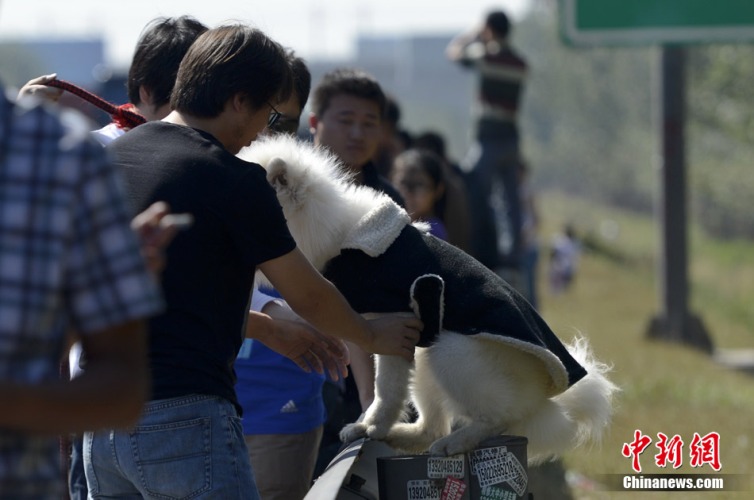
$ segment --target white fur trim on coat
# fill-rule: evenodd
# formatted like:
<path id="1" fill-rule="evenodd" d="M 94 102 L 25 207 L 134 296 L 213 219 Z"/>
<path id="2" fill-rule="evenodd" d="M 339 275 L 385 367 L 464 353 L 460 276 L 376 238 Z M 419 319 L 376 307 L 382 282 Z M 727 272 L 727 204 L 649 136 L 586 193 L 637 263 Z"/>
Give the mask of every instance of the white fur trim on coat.
<path id="1" fill-rule="evenodd" d="M 376 257 L 384 253 L 392 244 L 406 225 L 411 222 L 409 215 L 389 197 L 385 196 L 377 205 L 363 216 L 352 230 L 346 236 L 342 248 L 361 250 L 371 257 Z"/>

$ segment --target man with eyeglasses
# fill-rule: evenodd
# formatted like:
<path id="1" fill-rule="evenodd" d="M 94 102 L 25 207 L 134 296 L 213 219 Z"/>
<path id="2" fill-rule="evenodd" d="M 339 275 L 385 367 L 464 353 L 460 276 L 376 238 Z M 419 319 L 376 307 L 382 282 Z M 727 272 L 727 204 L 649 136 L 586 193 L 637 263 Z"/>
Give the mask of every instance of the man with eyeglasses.
<path id="1" fill-rule="evenodd" d="M 234 387 L 234 361 L 245 336 L 256 338 L 273 348 L 282 346 L 290 357 L 311 359 L 315 340 L 289 345 L 268 316 L 247 310 L 256 269 L 260 269 L 299 315 L 322 332 L 357 342 L 370 352 L 385 352 L 411 359 L 421 322 L 393 316 L 384 322 L 367 322 L 357 315 L 333 286 L 318 274 L 296 247 L 263 168 L 234 156 L 241 148 L 251 143 L 278 116 L 275 106 L 289 94 L 290 70 L 283 48 L 260 31 L 238 23 L 211 29 L 196 39 L 180 65 L 171 100 L 172 111 L 165 119 L 142 124 L 107 146 L 125 177 L 132 205 L 139 211 L 157 199 L 166 201 L 174 211 L 193 214 L 193 227 L 177 235 L 168 250 L 161 282 L 167 310 L 150 321 L 149 359 L 152 376 L 152 396 L 135 428 L 126 433 L 112 429 L 84 434 L 85 464 L 90 495 L 106 497 L 259 499 L 241 428 L 241 410 Z"/>

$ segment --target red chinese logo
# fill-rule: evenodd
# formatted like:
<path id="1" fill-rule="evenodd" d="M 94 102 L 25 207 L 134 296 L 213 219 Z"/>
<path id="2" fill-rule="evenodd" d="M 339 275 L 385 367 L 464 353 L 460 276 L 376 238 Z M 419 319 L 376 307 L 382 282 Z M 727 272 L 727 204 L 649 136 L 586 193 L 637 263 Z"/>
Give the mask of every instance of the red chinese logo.
<path id="1" fill-rule="evenodd" d="M 690 450 L 691 461 L 690 465 L 693 467 L 700 467 L 706 463 L 712 466 L 715 471 L 719 471 L 721 468 L 719 449 L 720 439 L 719 433 L 713 432 L 701 437 L 695 431 L 691 445 L 691 452 Z"/>
<path id="2" fill-rule="evenodd" d="M 690 466 L 696 468 L 708 464 L 716 471 L 721 470 L 720 451 L 720 434 L 714 431 L 702 436 L 695 432 L 690 445 Z M 683 463 L 683 453 L 684 441 L 678 434 L 670 437 L 661 432 L 657 433 L 658 440 L 654 446 L 660 451 L 654 456 L 656 467 L 664 468 L 671 463 L 674 469 L 680 468 Z M 652 442 L 652 438 L 644 434 L 639 430 L 635 430 L 633 441 L 623 444 L 622 455 L 627 458 L 632 458 L 632 469 L 638 473 L 642 472 L 640 456 L 649 446 Z"/>
<path id="3" fill-rule="evenodd" d="M 684 443 L 680 436 L 676 435 L 669 439 L 664 433 L 659 432 L 657 435 L 659 440 L 655 445 L 660 451 L 655 457 L 655 464 L 659 467 L 663 468 L 667 466 L 668 462 L 672 462 L 674 470 L 681 467 L 683 461 L 682 452 Z"/>
<path id="4" fill-rule="evenodd" d="M 651 444 L 652 440 L 649 436 L 643 435 L 640 430 L 635 430 L 634 435 L 634 440 L 630 443 L 624 443 L 622 450 L 622 455 L 625 457 L 632 457 L 632 467 L 637 472 L 641 472 L 641 467 L 639 459 L 639 455 L 644 452 L 647 447 Z"/>

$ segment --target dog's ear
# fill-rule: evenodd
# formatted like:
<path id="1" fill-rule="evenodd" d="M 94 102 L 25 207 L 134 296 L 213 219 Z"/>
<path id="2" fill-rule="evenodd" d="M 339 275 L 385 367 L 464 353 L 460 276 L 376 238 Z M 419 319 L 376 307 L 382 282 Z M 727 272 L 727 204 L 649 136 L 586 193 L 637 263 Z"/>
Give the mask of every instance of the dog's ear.
<path id="1" fill-rule="evenodd" d="M 296 207 L 298 198 L 295 183 L 291 182 L 287 163 L 282 158 L 276 157 L 267 164 L 267 179 L 275 190 L 280 201 L 283 206 L 287 204 L 292 207 Z"/>
<path id="2" fill-rule="evenodd" d="M 267 178 L 270 183 L 275 189 L 277 191 L 281 189 L 285 189 L 288 185 L 287 166 L 286 162 L 282 159 L 278 157 L 274 157 L 269 163 L 267 167 Z"/>

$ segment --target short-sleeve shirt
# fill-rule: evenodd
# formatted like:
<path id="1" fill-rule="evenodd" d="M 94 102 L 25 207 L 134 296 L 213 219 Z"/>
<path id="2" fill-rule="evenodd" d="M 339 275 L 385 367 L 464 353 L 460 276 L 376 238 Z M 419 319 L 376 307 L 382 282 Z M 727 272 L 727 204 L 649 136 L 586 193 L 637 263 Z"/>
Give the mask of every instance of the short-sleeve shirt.
<path id="1" fill-rule="evenodd" d="M 88 139 L 87 121 L 69 111 L 62 115 L 40 106 L 26 110 L 7 100 L 0 92 L 0 379 L 26 385 L 59 379 L 59 363 L 68 329 L 73 329 L 82 335 L 92 335 L 118 325 L 155 314 L 163 307 L 158 288 L 140 253 L 137 237 L 130 228 L 132 214 L 126 203 L 123 183 L 100 145 Z M 21 436 L 0 430 L 0 495 L 4 498 L 59 498 L 62 488 L 60 459 L 57 438 Z M 67 126 L 77 121 L 82 127 Z M 3 401 L 1 405 L 12 405 L 13 401 Z"/>
<path id="2" fill-rule="evenodd" d="M 518 132 L 516 124 L 521 96 L 528 73 L 528 67 L 526 61 L 504 41 L 495 41 L 486 43 L 475 41 L 465 47 L 459 62 L 464 65 L 475 68 L 479 74 L 478 101 L 476 110 L 477 120 L 477 137 L 482 139 L 487 138 L 506 138 L 510 136 L 517 136 Z"/>
<path id="3" fill-rule="evenodd" d="M 234 390 L 235 377 L 233 363 L 242 343 L 256 265 L 291 252 L 296 246 L 288 230 L 282 210 L 261 166 L 240 159 L 229 152 L 210 134 L 193 128 L 162 122 L 149 122 L 133 129 L 107 146 L 125 176 L 131 201 L 139 212 L 158 200 L 166 201 L 175 213 L 192 213 L 194 220 L 192 227 L 176 236 L 167 249 L 166 263 L 161 282 L 168 310 L 150 321 L 150 356 L 154 400 L 197 394 L 217 395 L 231 401 L 240 410 Z"/>

